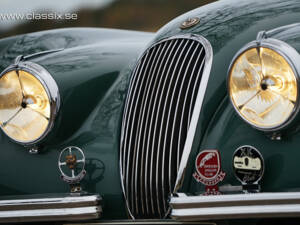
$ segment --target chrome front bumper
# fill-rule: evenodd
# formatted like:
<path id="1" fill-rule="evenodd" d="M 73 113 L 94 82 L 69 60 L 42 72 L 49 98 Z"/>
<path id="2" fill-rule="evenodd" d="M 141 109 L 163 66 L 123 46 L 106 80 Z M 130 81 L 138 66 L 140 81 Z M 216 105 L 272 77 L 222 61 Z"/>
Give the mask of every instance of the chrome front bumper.
<path id="1" fill-rule="evenodd" d="M 214 195 L 216 196 L 187 196 L 184 194 L 179 194 L 176 196 L 171 197 L 170 204 L 172 209 L 171 216 L 174 219 L 182 221 L 190 221 L 213 220 L 225 219 L 248 218 L 258 218 L 281 217 L 300 217 L 300 192 L 286 192 L 284 193 L 268 193 L 246 194 Z"/>
<path id="2" fill-rule="evenodd" d="M 93 195 L 77 196 L 65 195 L 57 197 L 58 196 L 46 197 L 44 198 L 40 196 L 28 196 L 22 199 L 8 200 L 0 200 L 0 223 L 17 222 L 24 222 L 47 221 L 72 221 L 90 219 L 95 219 L 100 217 L 102 210 L 100 203 L 101 199 L 99 195 Z"/>

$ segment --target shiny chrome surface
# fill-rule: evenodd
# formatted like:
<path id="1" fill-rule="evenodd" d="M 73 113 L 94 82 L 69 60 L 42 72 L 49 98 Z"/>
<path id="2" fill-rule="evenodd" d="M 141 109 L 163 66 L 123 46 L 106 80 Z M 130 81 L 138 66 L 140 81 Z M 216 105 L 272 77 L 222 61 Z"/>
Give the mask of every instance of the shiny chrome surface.
<path id="1" fill-rule="evenodd" d="M 206 86 L 208 77 L 202 78 L 203 72 L 208 73 L 211 66 L 212 50 L 208 41 L 199 35 L 184 35 L 165 39 L 151 46 L 143 55 L 137 65 L 132 77 L 125 106 L 122 126 L 120 156 L 120 162 L 122 185 L 129 212 L 132 218 L 162 218 L 168 213 L 169 207 L 166 199 L 174 189 L 178 172 L 185 166 L 181 161 L 182 157 L 187 158 L 189 154 L 195 131 L 193 121 L 196 123 L 200 112 L 204 93 Z M 184 173 L 179 172 L 180 180 Z"/>
<path id="2" fill-rule="evenodd" d="M 235 61 L 239 56 L 245 52 L 250 49 L 257 48 L 259 52 L 259 47 L 262 47 L 273 50 L 282 56 L 287 62 L 291 67 L 292 70 L 295 75 L 296 80 L 298 85 L 297 92 L 300 93 L 299 81 L 300 77 L 300 66 L 298 62 L 300 61 L 300 56 L 298 52 L 292 47 L 286 43 L 277 39 L 267 38 L 268 32 L 259 32 L 257 36 L 257 40 L 249 43 L 242 48 L 234 57 L 229 67 L 228 74 L 230 74 L 231 69 Z M 284 122 L 274 127 L 260 127 L 256 125 L 251 123 L 254 128 L 265 131 L 276 131 L 284 128 L 290 124 L 298 113 L 300 103 L 300 99 L 297 95 L 297 98 L 295 102 L 295 106 L 290 115 Z M 239 110 L 234 107 L 236 111 L 245 122 L 249 123 L 243 116 Z M 229 91 L 229 86 L 229 76 L 227 76 L 227 85 Z M 234 103 L 230 97 L 231 102 L 234 106 Z"/>
<path id="3" fill-rule="evenodd" d="M 200 86 L 197 91 L 195 86 L 193 89 L 192 100 L 196 96 L 195 104 L 193 110 L 190 105 L 189 114 L 189 121 L 188 125 L 187 138 L 184 147 L 182 155 L 175 184 L 174 188 L 173 193 L 176 193 L 181 186 L 184 178 L 184 175 L 192 146 L 196 129 L 201 111 L 204 97 L 211 70 L 213 57 L 213 52 L 212 47 L 208 40 L 207 40 L 201 36 L 197 36 L 199 41 L 204 48 L 205 52 L 205 64 L 200 66 L 204 66 L 200 83 Z"/>
<path id="4" fill-rule="evenodd" d="M 58 167 L 62 177 L 64 181 L 70 184 L 79 184 L 79 182 L 83 179 L 86 174 L 85 168 L 86 160 L 83 150 L 78 147 L 74 146 L 70 146 L 65 148 L 60 152 L 60 154 L 58 160 Z M 75 156 L 75 163 L 73 168 L 68 166 L 68 163 L 66 159 L 67 156 Z M 77 164 L 81 164 L 80 167 L 77 167 Z M 67 171 L 65 169 L 66 167 Z M 79 157 L 81 158 L 76 158 Z"/>
<path id="5" fill-rule="evenodd" d="M 17 222 L 31 222 L 52 221 L 64 221 L 68 220 L 71 221 L 80 220 L 95 219 L 99 218 L 101 210 L 97 207 L 83 207 L 81 208 L 74 208 L 52 209 L 47 209 L 29 210 L 7 211 L 0 211 L 0 223 Z"/>
<path id="6" fill-rule="evenodd" d="M 160 220 L 154 219 L 148 219 L 146 220 L 115 220 L 109 221 L 93 222 L 87 223 L 90 225 L 103 225 L 108 224 L 106 225 L 132 224 L 151 224 L 149 225 L 156 224 L 191 224 L 210 225 L 217 225 L 216 223 L 210 222 L 198 222 L 200 221 L 194 222 L 188 222 L 190 221 L 185 222 L 175 221 L 177 220 L 165 219 Z M 86 225 L 86 223 L 81 223 L 75 222 L 77 223 L 66 223 L 63 225 Z"/>
<path id="7" fill-rule="evenodd" d="M 300 26 L 300 23 L 294 23 L 292 24 L 291 24 L 275 28 L 275 29 L 270 30 L 266 32 L 265 33 L 266 37 L 272 37 L 273 35 L 277 35 L 276 34 L 289 29 L 293 29 L 292 28 Z"/>
<path id="8" fill-rule="evenodd" d="M 50 114 L 49 121 L 47 127 L 45 131 L 40 137 L 35 140 L 28 142 L 21 142 L 11 138 L 13 141 L 26 146 L 31 145 L 33 145 L 41 141 L 51 130 L 54 124 L 54 121 L 59 109 L 60 105 L 60 97 L 58 87 L 55 81 L 46 69 L 35 63 L 27 61 L 22 61 L 22 57 L 17 57 L 17 58 L 14 64 L 5 69 L 0 75 L 0 77 L 11 71 L 24 71 L 29 73 L 33 75 L 42 85 L 47 93 L 50 103 Z"/>
<path id="9" fill-rule="evenodd" d="M 176 220 L 185 221 L 213 220 L 222 219 L 247 218 L 257 218 L 280 217 L 300 217 L 300 192 L 285 192 L 283 193 L 268 193 L 246 194 L 234 194 L 214 196 L 187 196 L 184 194 L 179 194 L 178 197 L 172 196 L 170 202 L 172 208 L 171 217 Z"/>
<path id="10" fill-rule="evenodd" d="M 192 27 L 196 25 L 200 22 L 200 19 L 197 17 L 192 17 L 194 18 L 189 18 L 181 24 L 180 28 L 183 29 L 187 29 Z"/>
<path id="11" fill-rule="evenodd" d="M 33 196 L 27 196 L 32 198 L 28 199 L 6 200 L 0 200 L 0 223 L 15 222 L 23 222 L 46 221 L 71 220 L 96 219 L 100 217 L 102 210 L 100 205 L 101 197 L 98 195 L 90 195 L 86 196 L 69 196 L 55 197 L 41 198 Z"/>

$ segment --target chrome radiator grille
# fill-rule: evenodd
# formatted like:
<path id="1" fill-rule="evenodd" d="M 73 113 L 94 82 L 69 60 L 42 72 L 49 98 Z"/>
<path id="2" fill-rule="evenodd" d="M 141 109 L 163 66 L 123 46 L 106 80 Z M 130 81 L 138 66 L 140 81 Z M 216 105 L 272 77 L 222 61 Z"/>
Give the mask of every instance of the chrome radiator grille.
<path id="1" fill-rule="evenodd" d="M 205 66 L 206 52 L 202 43 L 195 38 L 178 37 L 161 41 L 148 49 L 139 61 L 132 76 L 124 111 L 122 127 L 120 153 L 120 164 L 123 189 L 128 208 L 133 218 L 161 218 L 165 216 L 168 210 L 168 197 L 173 191 L 191 120 L 202 77 L 203 70 Z"/>

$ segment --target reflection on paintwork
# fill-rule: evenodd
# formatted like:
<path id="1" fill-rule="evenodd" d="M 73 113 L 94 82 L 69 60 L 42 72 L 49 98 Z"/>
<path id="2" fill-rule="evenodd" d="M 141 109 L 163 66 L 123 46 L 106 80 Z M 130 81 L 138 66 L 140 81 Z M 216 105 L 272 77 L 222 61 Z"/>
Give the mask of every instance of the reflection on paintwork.
<path id="1" fill-rule="evenodd" d="M 96 187 L 99 182 L 104 178 L 105 169 L 105 165 L 104 162 L 98 159 L 94 158 L 87 158 L 86 161 L 85 170 L 86 168 L 87 173 L 85 177 L 82 182 L 83 186 L 87 187 L 88 185 L 88 190 L 92 193 L 96 193 L 97 191 Z"/>
<path id="2" fill-rule="evenodd" d="M 69 49 L 68 54 L 57 53 L 35 59 L 41 64 L 50 66 L 60 88 L 64 104 L 62 110 L 63 114 L 76 117 L 76 123 L 72 123 L 75 119 L 69 119 L 60 115 L 57 122 L 65 127 L 62 131 L 53 130 L 59 139 L 47 146 L 45 153 L 34 157 L 25 153 L 23 148 L 8 141 L 6 137 L 0 134 L 3 145 L 2 157 L 6 159 L 0 163 L 1 182 L 6 184 L 7 188 L 0 186 L 1 193 L 7 194 L 21 193 L 68 192 L 57 174 L 57 149 L 69 143 L 78 143 L 85 148 L 90 158 L 101 159 L 105 166 L 105 171 L 101 179 L 91 178 L 96 183 L 91 185 L 87 184 L 87 191 L 94 190 L 104 195 L 105 205 L 105 219 L 118 218 L 126 218 L 125 210 L 118 172 L 118 148 L 122 107 L 128 83 L 125 82 L 125 87 L 118 91 L 119 86 L 114 86 L 117 77 L 121 74 L 120 70 L 128 65 L 132 59 L 137 57 L 146 44 L 133 47 L 129 45 L 125 52 L 129 52 L 122 61 L 107 63 L 103 63 L 95 57 L 83 59 L 95 61 L 88 63 L 76 60 L 78 66 L 74 66 L 71 61 L 64 63 L 74 52 L 78 60 L 79 52 L 89 46 L 89 51 L 95 56 L 102 51 L 100 43 L 102 39 L 113 39 L 113 36 L 126 37 L 128 35 L 116 33 L 109 36 L 101 29 L 91 31 L 66 29 L 68 30 L 50 31 L 22 36 L 0 41 L 0 69 L 10 65 L 16 56 L 21 54 L 26 55 L 45 50 L 62 48 Z M 201 16 L 201 23 L 187 32 L 193 32 L 204 35 L 211 43 L 214 49 L 214 62 L 203 107 L 199 129 L 196 134 L 195 145 L 195 151 L 199 150 L 201 138 L 205 135 L 207 139 L 203 141 L 204 145 L 222 150 L 222 157 L 226 171 L 232 171 L 232 149 L 242 143 L 261 143 L 265 141 L 269 149 L 261 149 L 266 157 L 267 173 L 264 179 L 264 190 L 271 191 L 280 191 L 284 188 L 296 188 L 295 177 L 286 176 L 287 172 L 292 171 L 300 157 L 289 157 L 299 155 L 299 149 L 292 140 L 288 143 L 268 142 L 267 138 L 238 119 L 229 103 L 228 98 L 224 100 L 222 107 L 220 103 L 226 94 L 225 81 L 228 66 L 233 56 L 240 47 L 246 43 L 255 39 L 258 29 L 262 27 L 266 29 L 274 28 L 273 19 L 279 19 L 282 23 L 299 21 L 299 1 L 277 1 L 271 4 L 267 1 L 242 1 L 237 4 L 230 4 L 230 1 L 220 1 L 206 8 L 196 10 L 180 18 L 161 30 L 156 39 L 163 39 L 162 35 L 168 35 L 182 33 L 178 27 L 187 16 Z M 224 183 L 240 184 L 231 176 L 226 176 Z M 13 170 L 20 171 L 13 177 L 9 176 L 8 172 Z M 206 129 L 209 122 L 212 123 L 206 135 L 202 131 Z M 292 19 L 287 21 L 281 14 L 290 15 Z M 42 181 L 37 186 L 31 187 L 35 180 Z M 61 62 L 62 67 L 55 67 L 55 62 Z M 86 106 L 85 110 L 74 110 L 74 105 L 76 109 Z M 13 164 L 12 161 L 28 163 Z M 220 106 L 220 111 L 216 113 L 217 106 Z M 113 49 L 114 45 L 108 44 L 108 47 Z M 88 45 L 97 43 L 94 48 Z M 287 149 L 291 155 L 284 154 Z M 64 73 L 59 73 L 60 69 L 64 69 Z M 121 100 L 114 100 L 118 95 Z M 276 163 L 277 167 L 268 166 Z M 92 90 L 90 84 L 95 84 Z M 125 49 L 118 46 L 120 51 Z M 287 164 L 287 157 L 291 162 Z M 265 20 L 271 21 L 269 25 Z M 295 138 L 300 139 L 298 134 Z"/>

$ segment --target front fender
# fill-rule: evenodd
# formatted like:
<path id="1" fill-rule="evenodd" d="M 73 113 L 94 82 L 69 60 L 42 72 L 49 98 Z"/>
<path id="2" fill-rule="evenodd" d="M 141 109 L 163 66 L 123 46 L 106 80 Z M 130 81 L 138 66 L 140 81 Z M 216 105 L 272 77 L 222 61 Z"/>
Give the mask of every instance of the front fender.
<path id="1" fill-rule="evenodd" d="M 27 55 L 49 50 L 62 49 L 62 50 L 34 57 L 29 60 L 44 67 L 52 76 L 58 85 L 61 101 L 61 105 L 53 128 L 44 140 L 37 146 L 41 154 L 33 155 L 28 154 L 28 148 L 14 143 L 1 131 L 0 137 L 1 147 L 3 153 L 0 168 L 1 183 L 0 188 L 1 195 L 38 194 L 41 193 L 64 193 L 70 191 L 68 185 L 61 180 L 57 164 L 59 154 L 62 149 L 71 145 L 80 147 L 84 151 L 86 158 L 86 167 L 87 175 L 82 182 L 83 190 L 92 193 L 100 193 L 104 198 L 104 218 L 121 218 L 125 216 L 125 212 L 120 182 L 118 162 L 120 126 L 124 99 L 126 95 L 130 73 L 130 67 L 135 63 L 136 59 L 153 35 L 149 33 L 123 31 L 118 30 L 81 28 L 83 29 L 64 29 L 34 33 L 1 40 L 0 45 L 1 70 L 13 63 L 14 58 L 20 55 Z M 12 175 L 12 171 L 17 171 Z M 118 204 L 114 204 L 117 200 Z"/>

